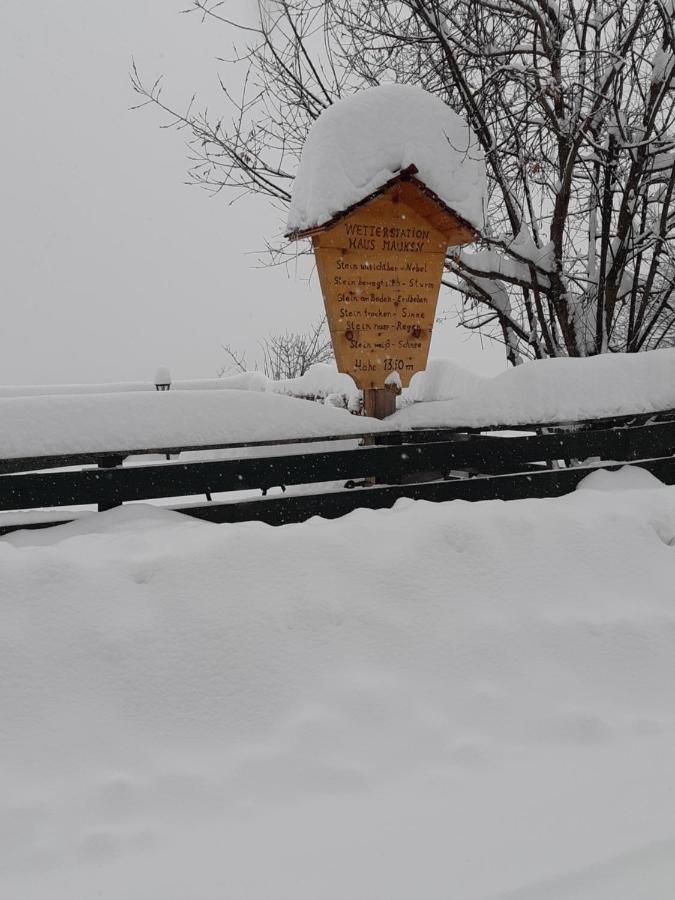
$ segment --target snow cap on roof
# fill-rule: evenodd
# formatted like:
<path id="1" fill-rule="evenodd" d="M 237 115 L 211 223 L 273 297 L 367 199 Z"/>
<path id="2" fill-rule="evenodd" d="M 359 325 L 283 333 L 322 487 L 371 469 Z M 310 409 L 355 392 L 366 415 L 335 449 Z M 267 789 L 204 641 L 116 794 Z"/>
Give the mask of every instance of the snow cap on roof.
<path id="1" fill-rule="evenodd" d="M 305 144 L 294 185 L 286 230 L 291 233 L 322 225 L 338 213 L 362 201 L 410 166 L 418 168 L 417 176 L 442 202 L 480 232 L 484 224 L 483 211 L 486 183 L 484 158 L 475 136 L 467 123 L 438 98 L 422 89 L 408 85 L 391 84 L 363 90 L 328 107 L 315 122 Z"/>

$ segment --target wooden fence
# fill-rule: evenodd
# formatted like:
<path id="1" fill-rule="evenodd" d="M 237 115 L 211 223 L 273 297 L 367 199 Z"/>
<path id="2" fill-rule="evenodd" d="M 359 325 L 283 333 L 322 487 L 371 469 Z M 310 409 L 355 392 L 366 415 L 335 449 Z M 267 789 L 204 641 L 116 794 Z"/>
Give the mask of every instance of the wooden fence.
<path id="1" fill-rule="evenodd" d="M 71 521 L 78 513 L 68 507 L 89 506 L 106 509 L 131 501 L 204 496 L 204 502 L 171 503 L 171 509 L 219 523 L 258 520 L 275 525 L 302 521 L 315 515 L 333 519 L 360 507 L 385 509 L 403 497 L 433 501 L 502 499 L 557 496 L 572 490 L 581 479 L 600 465 L 640 464 L 668 484 L 675 483 L 675 409 L 660 413 L 562 424 L 518 425 L 510 428 L 433 430 L 381 433 L 352 440 L 353 447 L 313 450 L 314 442 L 345 441 L 345 436 L 316 438 L 311 441 L 291 441 L 293 453 L 282 444 L 231 445 L 140 448 L 132 452 L 115 450 L 84 454 L 0 460 L 0 512 L 50 509 L 40 522 L 0 516 L 0 534 L 22 527 L 38 527 Z M 219 450 L 227 448 L 241 457 L 192 461 L 170 460 L 170 456 L 194 450 Z M 217 494 L 261 490 L 261 496 L 211 499 Z M 159 454 L 163 460 L 123 465 L 133 456 Z M 266 497 L 267 490 L 282 485 L 286 493 Z M 292 487 L 317 485 L 296 493 Z"/>

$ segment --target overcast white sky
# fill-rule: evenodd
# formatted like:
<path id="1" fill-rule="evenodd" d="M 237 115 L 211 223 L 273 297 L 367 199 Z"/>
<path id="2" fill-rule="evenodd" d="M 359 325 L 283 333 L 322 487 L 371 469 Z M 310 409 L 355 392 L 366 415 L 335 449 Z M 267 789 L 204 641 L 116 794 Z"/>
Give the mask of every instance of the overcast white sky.
<path id="1" fill-rule="evenodd" d="M 252 360 L 258 339 L 271 332 L 304 327 L 323 311 L 319 287 L 308 266 L 301 264 L 298 277 L 282 268 L 257 267 L 266 240 L 282 231 L 284 215 L 259 198 L 247 198 L 231 206 L 223 193 L 217 198 L 184 183 L 187 165 L 184 137 L 175 131 L 161 131 L 155 111 L 129 111 L 135 100 L 128 80 L 131 57 L 150 78 L 164 73 L 166 98 L 187 100 L 193 92 L 217 102 L 215 57 L 229 54 L 233 36 L 223 28 L 180 13 L 187 0 L 69 0 L 65 3 L 32 4 L 22 0 L 2 0 L 0 7 L 0 98 L 3 134 L 0 149 L 0 384 L 135 380 L 151 378 L 159 364 L 168 366 L 174 378 L 213 377 L 224 360 L 222 342 L 246 349 Z M 492 373 L 505 368 L 500 348 L 483 350 L 450 322 L 436 327 L 431 354 L 449 356 L 477 371 Z M 229 0 L 228 10 L 253 6 L 244 0 Z M 237 76 L 221 66 L 224 79 Z"/>

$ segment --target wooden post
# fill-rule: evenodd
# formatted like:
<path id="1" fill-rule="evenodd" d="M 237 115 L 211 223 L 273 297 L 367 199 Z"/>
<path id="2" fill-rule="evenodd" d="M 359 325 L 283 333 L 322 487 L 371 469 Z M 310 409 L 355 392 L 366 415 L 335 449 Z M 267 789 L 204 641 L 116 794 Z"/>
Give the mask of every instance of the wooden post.
<path id="1" fill-rule="evenodd" d="M 126 456 L 120 455 L 110 455 L 98 458 L 96 463 L 99 470 L 107 470 L 116 468 L 123 465 L 123 462 Z M 118 502 L 106 502 L 98 502 L 98 511 L 105 511 L 114 508 L 121 504 Z"/>
<path id="2" fill-rule="evenodd" d="M 378 389 L 363 389 L 363 409 L 364 415 L 379 419 L 384 419 L 393 414 L 396 409 L 396 394 L 389 390 L 380 388 Z M 362 442 L 364 446 L 374 445 L 378 443 L 376 435 L 370 435 L 364 437 Z M 373 475 L 366 478 L 364 483 L 371 486 L 381 482 L 381 478 L 377 475 Z"/>
<path id="3" fill-rule="evenodd" d="M 386 418 L 394 413 L 396 409 L 396 394 L 388 389 L 364 389 L 363 393 L 364 407 L 364 412 L 366 416 L 382 419 Z"/>

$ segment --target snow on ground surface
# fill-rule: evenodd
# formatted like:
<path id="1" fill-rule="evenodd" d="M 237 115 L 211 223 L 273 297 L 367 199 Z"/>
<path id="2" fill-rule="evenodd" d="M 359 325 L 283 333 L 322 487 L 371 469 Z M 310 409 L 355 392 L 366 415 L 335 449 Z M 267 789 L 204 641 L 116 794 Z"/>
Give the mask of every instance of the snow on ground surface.
<path id="1" fill-rule="evenodd" d="M 155 382 L 147 382 L 122 382 L 90 384 L 10 385 L 0 385 L 0 398 L 11 397 L 61 395 L 98 394 L 148 391 L 156 392 Z M 268 390 L 268 379 L 260 372 L 247 372 L 221 378 L 171 381 L 171 391 L 199 390 Z"/>
<path id="2" fill-rule="evenodd" d="M 465 371 L 448 360 L 431 360 L 427 372 L 415 374 L 400 411 L 383 421 L 350 415 L 346 410 L 284 395 L 289 392 L 323 396 L 331 388 L 348 397 L 352 379 L 329 366 L 315 366 L 300 380 L 273 382 L 262 391 L 258 380 L 247 389 L 210 390 L 132 391 L 117 393 L 0 397 L 0 459 L 88 452 L 314 438 L 426 427 L 481 427 L 562 422 L 607 416 L 639 414 L 675 408 L 675 349 L 636 354 L 611 354 L 581 359 L 555 359 L 527 363 L 489 379 Z"/>
<path id="3" fill-rule="evenodd" d="M 636 354 L 607 354 L 582 359 L 562 358 L 529 362 L 490 378 L 473 374 L 444 359 L 430 360 L 427 371 L 413 376 L 407 396 L 412 403 L 389 420 L 391 426 L 400 428 L 453 426 L 460 424 L 472 427 L 496 424 L 524 424 L 532 422 L 563 422 L 597 417 L 645 413 L 675 408 L 675 349 L 665 349 Z"/>
<path id="4" fill-rule="evenodd" d="M 129 392 L 114 394 L 17 397 L 0 399 L 0 458 L 13 458 L 121 450 L 310 438 L 328 435 L 345 435 L 382 428 L 378 421 L 353 416 L 345 410 L 277 394 L 257 391 L 228 390 L 222 391 Z"/>
<path id="5" fill-rule="evenodd" d="M 118 393 L 132 391 L 157 391 L 153 382 L 117 382 L 115 383 L 101 383 L 61 384 L 41 385 L 37 384 L 21 385 L 0 385 L 0 398 L 6 398 L 36 396 L 81 394 Z"/>
<path id="6" fill-rule="evenodd" d="M 675 886 L 675 492 L 624 469 L 599 486 L 597 472 L 574 494 L 556 500 L 435 504 L 407 501 L 388 511 L 360 510 L 340 520 L 272 528 L 258 523 L 216 526 L 151 507 L 126 507 L 47 531 L 21 532 L 0 540 L 0 718 L 0 895 L 17 900 L 174 900 L 220 897 L 230 900 L 629 900 L 673 900 Z"/>
<path id="7" fill-rule="evenodd" d="M 289 394 L 295 396 L 311 396 L 326 397 L 332 394 L 343 394 L 350 397 L 357 389 L 355 383 L 350 375 L 338 372 L 334 364 L 319 363 L 312 365 L 301 377 L 269 382 L 268 390 Z"/>
<path id="8" fill-rule="evenodd" d="M 171 391 L 201 390 L 233 390 L 270 391 L 298 396 L 324 396 L 341 391 L 348 394 L 355 390 L 355 385 L 350 376 L 338 372 L 334 364 L 319 363 L 309 367 L 306 373 L 298 378 L 276 381 L 257 371 L 244 372 L 213 379 L 200 379 L 171 381 Z M 132 391 L 156 391 L 155 382 L 120 382 L 104 384 L 0 385 L 0 397 L 38 396 L 43 395 L 102 393 L 118 393 Z"/>
<path id="9" fill-rule="evenodd" d="M 326 108 L 314 124 L 305 144 L 294 184 L 287 226 L 289 233 L 325 223 L 335 214 L 362 200 L 382 186 L 402 170 L 413 164 L 418 168 L 418 177 L 445 203 L 479 230 L 483 227 L 483 203 L 486 192 L 484 159 L 477 140 L 466 122 L 438 98 L 419 88 L 408 85 L 389 84 L 361 91 Z"/>

